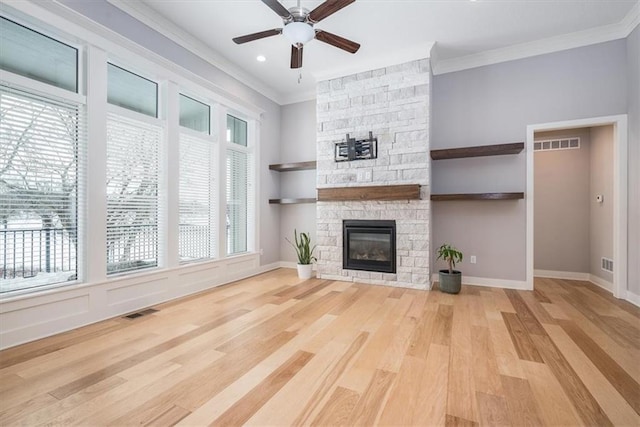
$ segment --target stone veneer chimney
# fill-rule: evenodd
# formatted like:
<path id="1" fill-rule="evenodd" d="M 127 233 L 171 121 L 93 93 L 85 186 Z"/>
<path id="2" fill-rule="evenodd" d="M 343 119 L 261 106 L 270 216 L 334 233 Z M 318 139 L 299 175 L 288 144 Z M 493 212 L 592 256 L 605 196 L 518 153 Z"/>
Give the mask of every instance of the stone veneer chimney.
<path id="1" fill-rule="evenodd" d="M 319 82 L 317 92 L 317 188 L 375 186 L 402 184 L 421 184 L 421 200 L 401 201 L 379 201 L 317 202 L 317 223 L 318 251 L 317 276 L 321 278 L 422 289 L 430 289 L 430 156 L 429 152 L 430 88 L 430 68 L 428 58 L 326 81 Z M 380 219 L 396 221 L 397 270 L 396 274 L 348 270 L 342 270 L 342 221 L 346 219 Z M 338 163 L 334 161 L 334 144 L 345 140 L 347 132 L 357 139 L 367 138 L 369 130 L 378 138 L 378 158 L 373 160 L 360 160 Z"/>

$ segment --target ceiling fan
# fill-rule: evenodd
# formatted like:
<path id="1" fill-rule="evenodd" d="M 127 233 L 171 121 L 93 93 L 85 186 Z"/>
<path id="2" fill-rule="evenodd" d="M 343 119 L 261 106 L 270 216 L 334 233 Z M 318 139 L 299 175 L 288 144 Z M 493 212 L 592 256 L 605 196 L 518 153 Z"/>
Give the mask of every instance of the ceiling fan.
<path id="1" fill-rule="evenodd" d="M 300 6 L 300 0 L 298 1 L 296 6 L 287 9 L 277 0 L 260 0 L 283 19 L 284 27 L 259 32 L 234 38 L 233 41 L 237 44 L 241 44 L 267 37 L 282 34 L 292 42 L 291 59 L 291 69 L 302 68 L 303 45 L 314 38 L 321 41 L 344 50 L 352 54 L 358 51 L 360 44 L 323 30 L 312 28 L 315 24 L 354 2 L 356 0 L 327 0 L 311 11 Z"/>

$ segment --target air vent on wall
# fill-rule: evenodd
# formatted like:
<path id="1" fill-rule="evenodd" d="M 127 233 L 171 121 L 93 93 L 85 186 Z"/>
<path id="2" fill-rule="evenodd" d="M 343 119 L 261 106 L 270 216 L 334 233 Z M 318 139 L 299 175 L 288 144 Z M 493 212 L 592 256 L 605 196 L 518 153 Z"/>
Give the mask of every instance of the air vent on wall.
<path id="1" fill-rule="evenodd" d="M 605 271 L 607 271 L 613 273 L 613 260 L 603 257 L 601 259 L 601 269 Z"/>
<path id="2" fill-rule="evenodd" d="M 534 144 L 534 151 L 548 151 L 557 150 L 576 149 L 580 148 L 580 137 L 571 137 L 569 138 L 558 139 L 535 141 Z"/>

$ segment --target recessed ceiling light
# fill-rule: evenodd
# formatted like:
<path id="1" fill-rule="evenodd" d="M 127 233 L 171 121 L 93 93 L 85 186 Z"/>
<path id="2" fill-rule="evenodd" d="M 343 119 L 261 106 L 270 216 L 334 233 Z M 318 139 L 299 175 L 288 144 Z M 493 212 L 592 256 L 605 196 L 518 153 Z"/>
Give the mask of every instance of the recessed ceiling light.
<path id="1" fill-rule="evenodd" d="M 266 57 L 263 55 L 258 55 L 256 58 L 257 61 L 260 62 L 264 62 L 266 61 Z"/>

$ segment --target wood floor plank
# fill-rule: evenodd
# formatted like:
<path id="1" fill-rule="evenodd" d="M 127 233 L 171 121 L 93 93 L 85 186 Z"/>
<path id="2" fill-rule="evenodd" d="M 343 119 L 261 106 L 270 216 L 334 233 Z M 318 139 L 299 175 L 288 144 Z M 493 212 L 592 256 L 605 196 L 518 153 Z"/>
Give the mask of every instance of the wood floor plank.
<path id="1" fill-rule="evenodd" d="M 163 427 L 166 426 L 172 426 L 176 424 L 191 413 L 187 410 L 176 405 L 172 405 L 171 407 L 162 413 L 145 425 L 150 427 L 153 426 Z"/>
<path id="2" fill-rule="evenodd" d="M 498 396 L 481 392 L 477 392 L 476 394 L 479 407 L 479 411 L 481 419 L 481 425 L 486 426 L 511 426 L 507 404 L 505 400 L 502 396 Z"/>
<path id="3" fill-rule="evenodd" d="M 498 319 L 488 319 L 488 326 L 496 360 L 500 374 L 514 377 L 525 378 L 521 368 L 521 360 L 519 357 L 510 334 L 506 325 L 503 320 L 502 315 Z"/>
<path id="4" fill-rule="evenodd" d="M 511 422 L 514 426 L 538 426 L 543 423 L 539 408 L 529 384 L 527 380 L 506 376 L 502 376 L 502 383 L 506 395 L 510 397 L 507 401 Z"/>
<path id="5" fill-rule="evenodd" d="M 143 361 L 160 354 L 206 332 L 214 329 L 246 313 L 246 310 L 238 310 L 233 312 L 192 331 L 150 348 L 144 351 L 87 375 L 63 386 L 57 388 L 50 392 L 55 398 L 62 399 L 104 379 L 117 374 Z"/>
<path id="6" fill-rule="evenodd" d="M 498 396 L 502 396 L 503 392 L 500 377 L 500 373 L 497 364 L 496 357 L 494 353 L 488 328 L 484 327 L 472 326 L 472 344 L 472 350 L 474 361 L 473 370 L 475 391 Z"/>
<path id="7" fill-rule="evenodd" d="M 0 352 L 0 425 L 180 425 L 237 424 L 256 425 L 391 425 L 414 426 L 457 425 L 640 425 L 640 347 L 640 310 L 585 282 L 535 278 L 535 292 L 464 286 L 459 295 L 317 279 L 302 281 L 293 270 L 279 269 L 194 295 L 154 306 L 159 312 L 133 320 L 117 318 Z"/>
<path id="8" fill-rule="evenodd" d="M 470 316 L 467 304 L 469 300 L 465 297 L 457 299 L 454 310 L 451 339 L 447 397 L 447 414 L 475 422 L 479 422 L 475 390 L 475 384 L 473 370 L 474 360 L 472 348 L 469 344 L 472 340 Z"/>
<path id="9" fill-rule="evenodd" d="M 442 425 L 446 422 L 447 402 L 447 394 L 450 365 L 449 366 L 450 351 L 449 347 L 436 344 L 432 344 L 429 350 L 424 372 L 422 376 L 419 387 L 413 391 L 417 396 L 417 404 L 408 411 L 412 412 L 412 416 L 410 425 L 423 426 L 433 426 Z"/>
<path id="10" fill-rule="evenodd" d="M 313 413 L 317 407 L 334 387 L 338 380 L 355 359 L 358 354 L 362 349 L 369 336 L 368 332 L 361 332 L 349 346 L 343 355 L 337 361 L 327 373 L 314 393 L 312 398 L 305 406 L 296 419 L 293 424 L 298 425 L 305 424 Z"/>
<path id="11" fill-rule="evenodd" d="M 214 421 L 214 424 L 224 426 L 231 426 L 240 425 L 244 423 L 274 395 L 278 391 L 305 366 L 314 355 L 310 353 L 299 351 L 292 358 L 271 374 L 268 378 L 255 388 L 247 393 L 243 398 L 226 411 Z"/>
<path id="12" fill-rule="evenodd" d="M 436 327 L 433 333 L 433 343 L 440 344 L 446 346 L 450 344 L 453 313 L 453 306 L 449 305 L 439 304 L 435 322 Z M 477 307 L 482 308 L 481 304 L 477 304 Z"/>
<path id="13" fill-rule="evenodd" d="M 357 392 L 341 387 L 337 387 L 318 415 L 311 424 L 313 426 L 335 426 L 348 425 L 349 418 L 355 407 L 360 397 Z"/>
<path id="14" fill-rule="evenodd" d="M 570 321 L 560 321 L 559 324 L 565 332 L 607 379 L 619 393 L 638 414 L 640 414 L 640 384 L 637 382 L 600 347 L 576 325 Z M 638 364 L 636 369 L 640 369 L 640 364 Z"/>
<path id="15" fill-rule="evenodd" d="M 539 321 L 524 300 L 523 296 L 527 291 L 522 292 L 522 294 L 517 291 L 510 289 L 503 290 L 511 302 L 516 311 L 517 316 L 529 334 L 545 335 L 544 329 Z"/>
<path id="16" fill-rule="evenodd" d="M 562 387 L 547 365 L 537 363 L 533 362 L 523 361 L 522 366 L 539 408 L 545 425 L 556 426 L 575 426 L 583 424 L 573 405 L 565 393 Z"/>
<path id="17" fill-rule="evenodd" d="M 478 427 L 480 423 L 473 421 L 469 420 L 459 417 L 447 414 L 445 422 L 445 427 Z"/>
<path id="18" fill-rule="evenodd" d="M 591 362 L 578 346 L 564 331 L 561 327 L 549 324 L 546 328 L 550 337 L 576 373 L 589 392 L 597 402 L 613 425 L 632 425 L 640 423 L 640 415 L 629 404 L 622 395 L 617 392 L 616 388 L 609 383 L 601 371 L 595 366 Z M 632 401 L 640 398 L 640 389 L 629 390 L 633 395 L 629 396 Z"/>
<path id="19" fill-rule="evenodd" d="M 559 381 L 565 392 L 575 407 L 582 420 L 588 425 L 609 426 L 613 425 L 600 406 L 561 353 L 547 335 L 532 335 L 531 337 L 536 347 L 540 352 L 545 362 L 550 368 L 552 372 Z"/>
<path id="20" fill-rule="evenodd" d="M 519 316 L 516 314 L 502 312 L 503 318 L 508 330 L 515 348 L 521 360 L 527 360 L 540 363 L 544 363 L 542 358 L 532 341 L 531 337 L 520 320 Z"/>
<path id="21" fill-rule="evenodd" d="M 385 402 L 387 394 L 397 374 L 380 370 L 376 371 L 364 394 L 360 397 L 349 418 L 348 425 L 361 425 L 370 426 L 375 424 Z"/>

